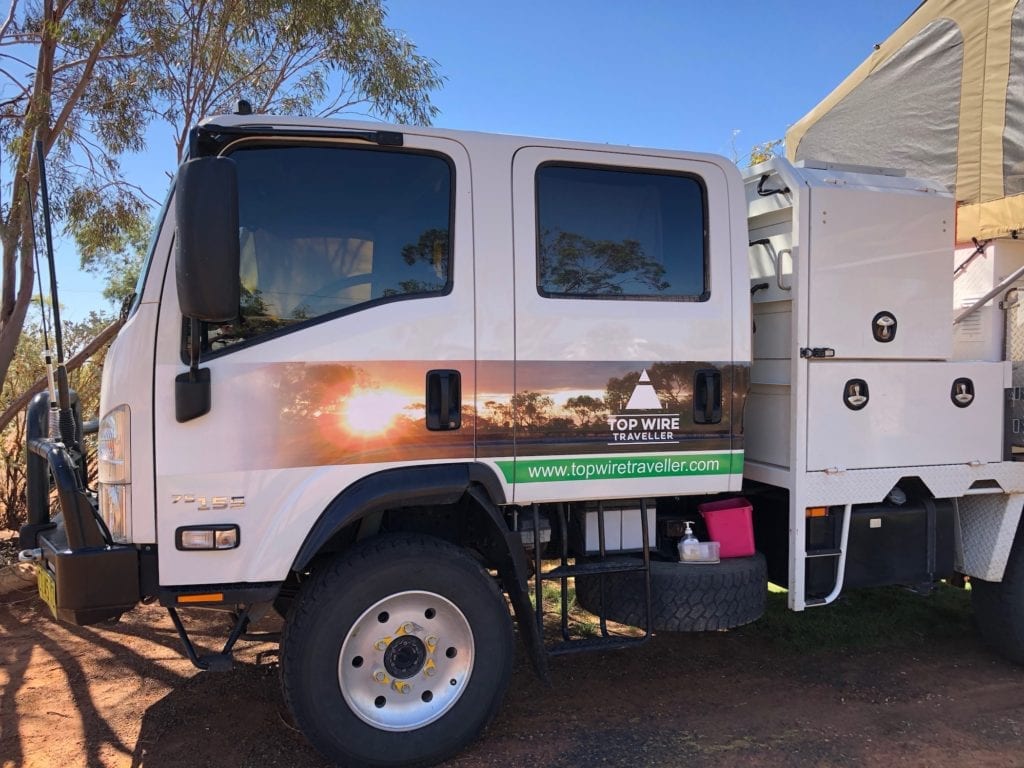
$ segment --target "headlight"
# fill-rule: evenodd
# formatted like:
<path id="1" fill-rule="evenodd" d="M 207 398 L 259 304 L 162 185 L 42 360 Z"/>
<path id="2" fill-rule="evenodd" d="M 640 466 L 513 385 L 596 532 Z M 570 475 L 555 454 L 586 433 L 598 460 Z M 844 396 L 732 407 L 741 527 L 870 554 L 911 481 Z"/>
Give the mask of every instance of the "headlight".
<path id="1" fill-rule="evenodd" d="M 99 503 L 100 513 L 107 525 L 114 540 L 123 543 L 131 542 L 131 505 L 130 490 L 131 471 L 130 448 L 130 411 L 127 405 L 121 405 L 108 412 L 99 423 L 97 455 Z"/>
<path id="2" fill-rule="evenodd" d="M 131 483 L 130 464 L 130 411 L 128 405 L 120 405 L 107 413 L 99 423 L 97 456 L 98 466 L 98 479 L 100 483 Z"/>

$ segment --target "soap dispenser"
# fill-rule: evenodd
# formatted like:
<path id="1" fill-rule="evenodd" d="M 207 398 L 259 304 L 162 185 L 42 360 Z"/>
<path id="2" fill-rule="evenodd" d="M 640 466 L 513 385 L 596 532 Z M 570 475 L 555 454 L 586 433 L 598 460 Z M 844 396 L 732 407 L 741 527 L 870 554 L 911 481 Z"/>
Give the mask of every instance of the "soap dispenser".
<path id="1" fill-rule="evenodd" d="M 686 521 L 684 535 L 678 545 L 679 555 L 680 561 L 699 561 L 701 558 L 700 545 L 698 540 L 692 530 L 692 521 Z"/>

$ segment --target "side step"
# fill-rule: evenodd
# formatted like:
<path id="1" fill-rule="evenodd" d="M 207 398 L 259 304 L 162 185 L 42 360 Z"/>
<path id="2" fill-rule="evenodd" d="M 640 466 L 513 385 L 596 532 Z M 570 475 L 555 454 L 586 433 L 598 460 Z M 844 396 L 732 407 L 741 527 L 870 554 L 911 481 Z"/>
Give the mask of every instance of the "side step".
<path id="1" fill-rule="evenodd" d="M 225 672 L 233 670 L 233 647 L 248 628 L 250 622 L 248 606 L 239 614 L 222 651 L 218 653 L 199 656 L 174 606 L 167 606 L 170 617 L 183 644 L 186 656 L 194 666 L 201 670 L 215 672 Z"/>
<path id="2" fill-rule="evenodd" d="M 642 560 L 638 562 L 626 562 L 608 559 L 606 549 L 604 507 L 600 501 L 597 506 L 599 553 L 597 561 L 569 565 L 567 507 L 563 504 L 557 505 L 555 513 L 560 534 L 561 550 L 561 563 L 546 573 L 542 571 L 541 544 L 538 537 L 534 547 L 534 579 L 536 620 L 542 638 L 544 634 L 543 582 L 558 581 L 560 585 L 560 618 L 561 640 L 544 648 L 550 656 L 597 650 L 609 650 L 634 646 L 647 641 L 651 635 L 651 591 L 648 510 L 648 501 L 640 500 L 642 537 Z M 642 573 L 646 595 L 645 606 L 646 610 L 643 623 L 644 636 L 634 637 L 614 634 L 608 630 L 604 607 L 603 576 L 613 573 Z M 595 637 L 573 637 L 569 627 L 568 580 L 578 576 L 598 576 L 601 580 L 601 607 L 598 613 L 600 635 Z M 533 531 L 540 531 L 539 505 L 532 504 Z"/>

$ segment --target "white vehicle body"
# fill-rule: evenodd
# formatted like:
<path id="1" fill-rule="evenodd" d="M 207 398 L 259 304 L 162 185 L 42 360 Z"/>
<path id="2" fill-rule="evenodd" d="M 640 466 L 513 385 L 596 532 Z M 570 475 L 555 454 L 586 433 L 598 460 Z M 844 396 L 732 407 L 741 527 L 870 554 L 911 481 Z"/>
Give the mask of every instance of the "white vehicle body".
<path id="1" fill-rule="evenodd" d="M 886 170 L 770 160 L 743 178 L 727 159 L 701 154 L 362 123 L 235 115 L 201 123 L 159 224 L 129 317 L 107 354 L 102 384 L 97 501 L 62 444 L 42 438 L 44 400 L 29 414 L 30 514 L 21 539 L 39 561 L 40 593 L 58 617 L 82 624 L 119 614 L 146 596 L 166 605 L 194 664 L 222 669 L 251 618 L 273 605 L 286 619 L 281 661 L 285 696 L 302 730 L 329 759 L 402 765 L 444 759 L 475 736 L 499 707 L 511 668 L 510 602 L 531 660 L 543 675 L 547 652 L 633 643 L 607 630 L 605 619 L 661 631 L 728 630 L 762 614 L 768 578 L 787 587 L 792 610 L 829 604 L 846 588 L 972 578 L 981 631 L 1006 655 L 1024 663 L 1024 559 L 1020 522 L 1024 498 L 1024 408 L 1024 320 L 1013 284 L 1024 276 L 1024 249 L 1014 240 L 954 250 L 954 200 L 934 183 Z M 562 643 L 546 646 L 541 581 L 574 579 L 578 603 L 600 616 L 600 639 L 572 640 L 562 600 Z M 676 562 L 682 524 L 727 514 L 740 542 L 717 563 Z M 222 653 L 199 658 L 175 610 L 181 605 L 233 609 L 237 623 Z M 44 460 L 60 491 L 63 520 L 50 522 Z M 560 548 L 561 566 L 541 567 Z"/>

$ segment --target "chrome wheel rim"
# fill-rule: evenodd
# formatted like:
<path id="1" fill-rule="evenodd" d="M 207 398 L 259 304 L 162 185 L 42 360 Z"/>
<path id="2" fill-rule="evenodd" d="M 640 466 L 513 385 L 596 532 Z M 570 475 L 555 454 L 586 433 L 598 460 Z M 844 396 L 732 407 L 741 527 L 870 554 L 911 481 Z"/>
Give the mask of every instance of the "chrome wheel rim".
<path id="1" fill-rule="evenodd" d="M 338 674 L 341 691 L 348 706 L 361 720 L 378 729 L 389 731 L 411 731 L 427 725 L 442 717 L 461 697 L 471 677 L 475 654 L 473 633 L 467 619 L 456 605 L 442 596 L 427 591 L 407 591 L 388 596 L 368 608 L 351 627 L 343 642 L 338 663 Z"/>

